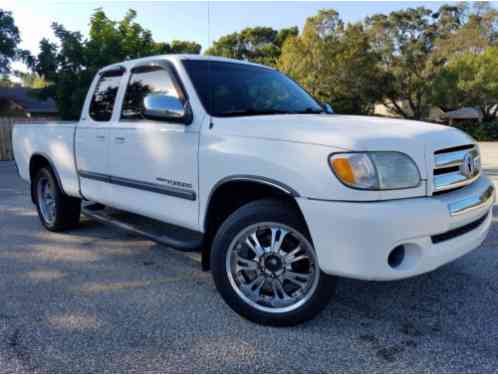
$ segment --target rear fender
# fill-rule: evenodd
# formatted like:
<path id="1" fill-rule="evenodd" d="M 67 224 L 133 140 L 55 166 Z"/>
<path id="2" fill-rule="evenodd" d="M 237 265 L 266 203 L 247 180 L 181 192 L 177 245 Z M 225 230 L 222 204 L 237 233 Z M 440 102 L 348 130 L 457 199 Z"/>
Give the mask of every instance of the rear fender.
<path id="1" fill-rule="evenodd" d="M 49 156 L 43 153 L 36 153 L 31 156 L 29 167 L 30 177 L 30 184 L 31 196 L 32 202 L 36 204 L 36 190 L 34 184 L 34 180 L 39 170 L 44 167 L 49 167 L 56 179 L 59 189 L 65 194 L 60 176 L 53 162 Z"/>

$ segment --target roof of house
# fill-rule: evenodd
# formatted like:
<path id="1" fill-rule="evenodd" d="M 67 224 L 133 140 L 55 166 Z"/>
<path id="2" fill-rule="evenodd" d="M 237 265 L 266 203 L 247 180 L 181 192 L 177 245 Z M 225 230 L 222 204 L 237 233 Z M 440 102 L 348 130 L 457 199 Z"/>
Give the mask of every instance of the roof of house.
<path id="1" fill-rule="evenodd" d="M 453 111 L 445 112 L 444 117 L 451 119 L 480 119 L 482 116 L 480 109 L 471 107 L 462 107 L 462 108 Z"/>
<path id="2" fill-rule="evenodd" d="M 54 100 L 50 98 L 43 100 L 35 96 L 38 90 L 22 87 L 0 87 L 0 99 L 8 99 L 14 102 L 19 105 L 23 108 L 25 112 L 34 113 L 57 113 L 57 108 Z"/>

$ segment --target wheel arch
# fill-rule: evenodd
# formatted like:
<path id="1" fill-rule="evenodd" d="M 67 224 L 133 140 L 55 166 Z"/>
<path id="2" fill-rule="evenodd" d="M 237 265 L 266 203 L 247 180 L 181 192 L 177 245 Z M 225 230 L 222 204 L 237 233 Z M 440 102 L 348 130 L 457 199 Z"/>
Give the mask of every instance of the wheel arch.
<path id="1" fill-rule="evenodd" d="M 31 199 L 34 204 L 36 200 L 33 185 L 33 181 L 36 175 L 37 171 L 44 167 L 49 167 L 54 175 L 56 179 L 59 188 L 64 194 L 64 191 L 61 178 L 53 162 L 49 156 L 43 153 L 36 153 L 31 156 L 29 164 L 29 171 L 31 186 Z"/>
<path id="2" fill-rule="evenodd" d="M 203 270 L 210 270 L 210 255 L 212 242 L 218 229 L 228 216 L 247 203 L 257 200 L 267 198 L 273 198 L 287 202 L 299 214 L 303 221 L 304 225 L 307 225 L 302 212 L 296 201 L 300 194 L 294 189 L 286 184 L 280 182 L 273 179 L 260 176 L 248 175 L 234 175 L 222 179 L 214 185 L 209 193 L 203 218 L 204 240 L 202 248 L 202 266 Z"/>

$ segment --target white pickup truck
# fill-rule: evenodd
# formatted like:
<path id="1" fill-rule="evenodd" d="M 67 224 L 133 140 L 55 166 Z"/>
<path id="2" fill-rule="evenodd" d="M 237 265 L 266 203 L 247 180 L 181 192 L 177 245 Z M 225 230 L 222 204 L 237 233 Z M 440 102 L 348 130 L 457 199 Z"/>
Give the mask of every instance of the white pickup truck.
<path id="1" fill-rule="evenodd" d="M 203 268 L 212 270 L 215 284 L 225 301 L 240 314 L 261 324 L 290 325 L 308 320 L 324 308 L 334 293 L 337 276 L 368 280 L 398 280 L 431 271 L 471 251 L 484 241 L 491 223 L 495 192 L 493 183 L 481 172 L 479 148 L 473 139 L 454 128 L 414 121 L 333 114 L 329 106 L 320 104 L 293 81 L 272 68 L 228 59 L 183 55 L 149 57 L 104 67 L 92 81 L 79 122 L 15 126 L 13 138 L 15 157 L 20 176 L 31 183 L 32 200 L 36 204 L 41 222 L 48 230 L 57 231 L 75 227 L 83 214 L 142 234 L 179 250 L 201 250 Z"/>

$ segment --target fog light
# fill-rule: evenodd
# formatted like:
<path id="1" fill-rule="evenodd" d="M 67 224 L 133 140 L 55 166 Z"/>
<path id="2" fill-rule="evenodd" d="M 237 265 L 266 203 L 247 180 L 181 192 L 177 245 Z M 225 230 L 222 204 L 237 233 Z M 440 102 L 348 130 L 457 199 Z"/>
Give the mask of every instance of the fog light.
<path id="1" fill-rule="evenodd" d="M 388 263 L 390 267 L 395 268 L 396 268 L 401 265 L 405 257 L 405 247 L 402 245 L 395 247 L 390 253 L 388 257 Z"/>

